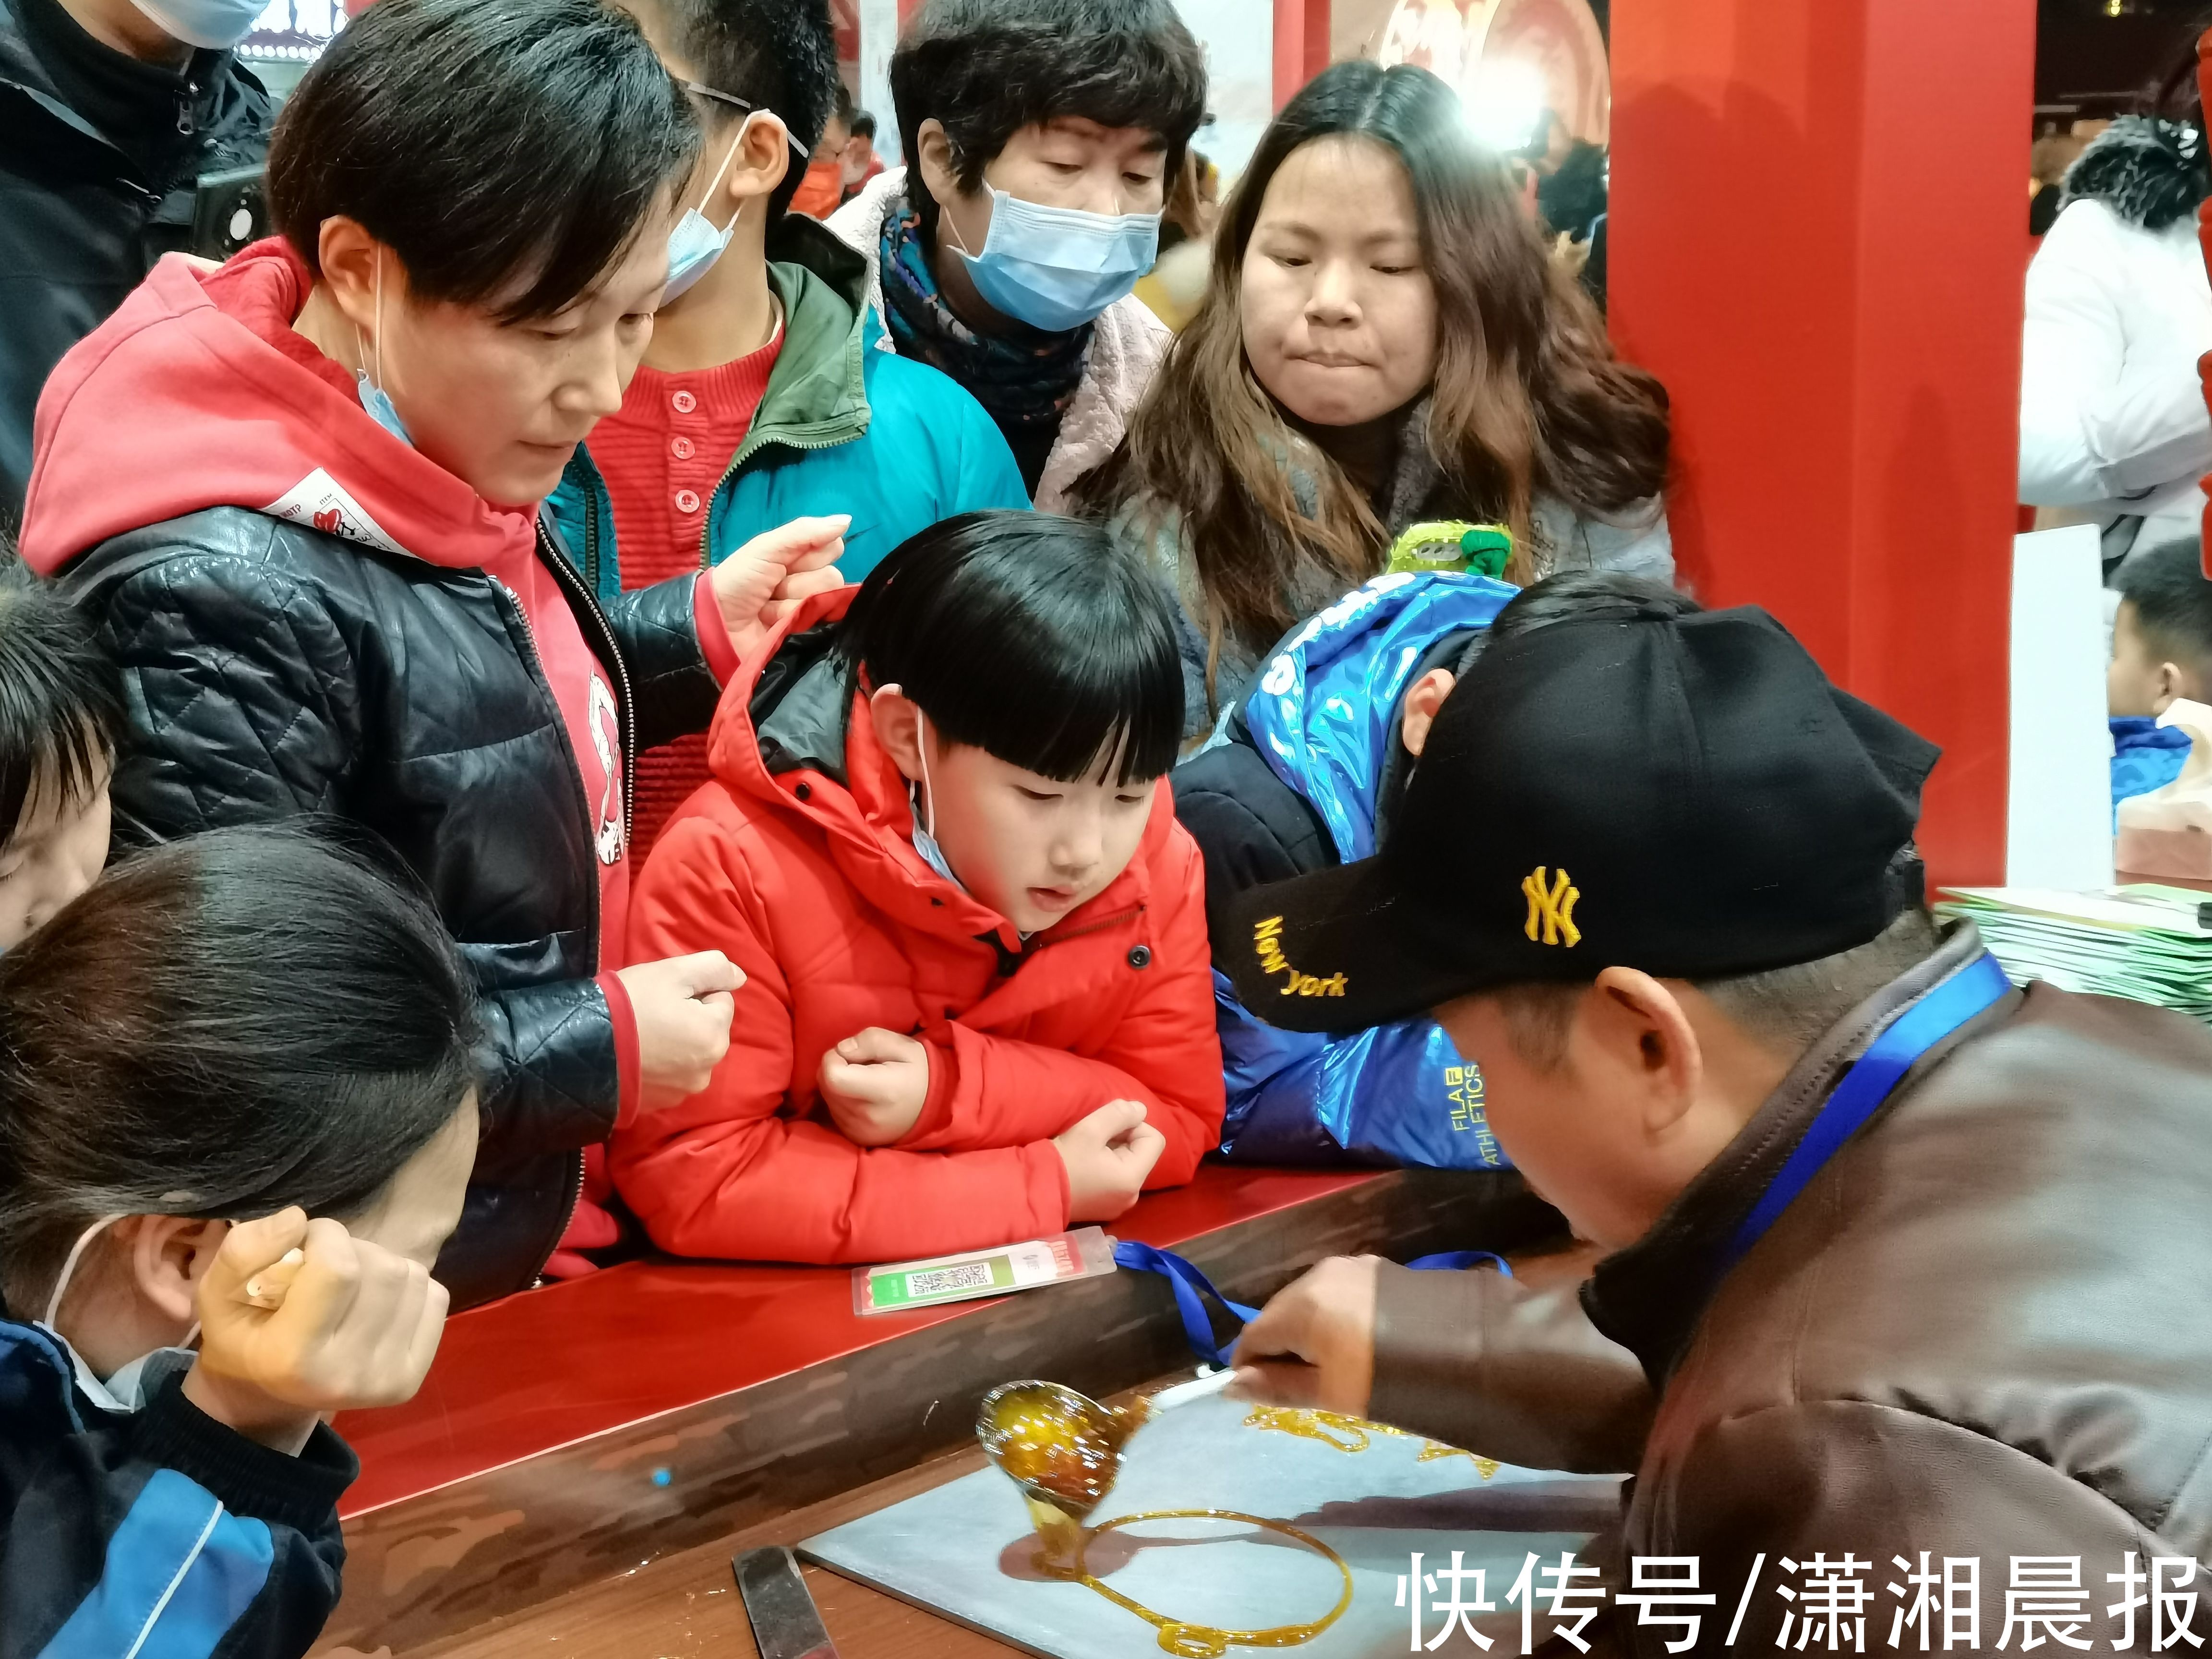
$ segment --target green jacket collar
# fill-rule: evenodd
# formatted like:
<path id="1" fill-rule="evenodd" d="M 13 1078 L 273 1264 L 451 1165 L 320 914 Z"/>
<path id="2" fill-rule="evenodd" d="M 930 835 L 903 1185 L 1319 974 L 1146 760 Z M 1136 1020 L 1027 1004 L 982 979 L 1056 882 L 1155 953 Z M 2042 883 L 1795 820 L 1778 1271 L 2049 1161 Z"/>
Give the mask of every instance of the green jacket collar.
<path id="1" fill-rule="evenodd" d="M 784 340 L 750 429 L 732 463 L 735 465 L 769 442 L 811 450 L 851 441 L 866 432 L 871 416 L 862 375 L 868 268 L 863 257 L 813 220 L 789 214 L 769 238 L 768 276 L 784 308 Z"/>

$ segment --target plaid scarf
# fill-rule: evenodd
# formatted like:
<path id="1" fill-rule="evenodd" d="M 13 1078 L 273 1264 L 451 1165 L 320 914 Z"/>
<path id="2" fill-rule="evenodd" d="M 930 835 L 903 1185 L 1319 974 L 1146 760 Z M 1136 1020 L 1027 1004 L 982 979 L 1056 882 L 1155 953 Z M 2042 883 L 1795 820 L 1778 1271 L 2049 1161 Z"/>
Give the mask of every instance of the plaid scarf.
<path id="1" fill-rule="evenodd" d="M 880 264 L 886 324 L 897 353 L 927 363 L 948 374 L 975 397 L 1009 439 L 1056 432 L 1079 384 L 1093 328 L 1090 324 L 1066 333 L 1048 333 L 1017 323 L 1004 335 L 979 336 L 954 315 L 939 294 L 916 215 L 902 195 L 892 203 L 881 232 Z"/>

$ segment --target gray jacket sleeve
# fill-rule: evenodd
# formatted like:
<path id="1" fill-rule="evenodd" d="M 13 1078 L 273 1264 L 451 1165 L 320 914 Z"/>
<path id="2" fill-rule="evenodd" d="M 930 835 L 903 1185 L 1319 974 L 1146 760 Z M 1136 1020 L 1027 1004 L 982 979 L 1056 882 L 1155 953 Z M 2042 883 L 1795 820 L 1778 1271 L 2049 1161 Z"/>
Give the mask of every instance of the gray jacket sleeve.
<path id="1" fill-rule="evenodd" d="M 1662 502 L 1654 498 L 1607 519 L 1582 515 L 1557 498 L 1540 497 L 1532 505 L 1532 527 L 1540 544 L 1539 570 L 1545 574 L 1565 569 L 1602 569 L 1648 578 L 1672 585 L 1674 571 L 1670 533 Z"/>

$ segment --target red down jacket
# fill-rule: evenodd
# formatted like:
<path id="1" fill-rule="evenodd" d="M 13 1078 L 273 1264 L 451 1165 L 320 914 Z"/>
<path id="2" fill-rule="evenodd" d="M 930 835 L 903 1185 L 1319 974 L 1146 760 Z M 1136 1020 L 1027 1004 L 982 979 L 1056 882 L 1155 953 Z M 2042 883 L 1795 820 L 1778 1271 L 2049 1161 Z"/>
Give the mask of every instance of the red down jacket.
<path id="1" fill-rule="evenodd" d="M 684 1255 L 826 1263 L 868 1262 L 933 1255 L 1039 1237 L 1069 1224 L 1066 1176 L 1050 1138 L 1109 1100 L 1139 1099 L 1168 1142 L 1147 1186 L 1185 1183 L 1218 1136 L 1224 1107 L 1204 911 L 1202 862 L 1163 781 L 1136 858 L 1104 892 L 1024 945 L 1011 923 L 933 872 L 913 850 L 906 784 L 847 690 L 830 635 L 854 588 L 806 605 L 728 684 L 708 739 L 712 778 L 672 818 L 632 895 L 632 961 L 720 948 L 743 969 L 728 1054 L 703 1092 L 618 1133 L 611 1159 L 617 1186 L 660 1247 Z M 930 1093 L 916 1127 L 897 1146 L 865 1150 L 845 1139 L 820 1111 L 816 1076 L 824 1051 L 869 1025 L 915 1033 L 930 1048 Z"/>

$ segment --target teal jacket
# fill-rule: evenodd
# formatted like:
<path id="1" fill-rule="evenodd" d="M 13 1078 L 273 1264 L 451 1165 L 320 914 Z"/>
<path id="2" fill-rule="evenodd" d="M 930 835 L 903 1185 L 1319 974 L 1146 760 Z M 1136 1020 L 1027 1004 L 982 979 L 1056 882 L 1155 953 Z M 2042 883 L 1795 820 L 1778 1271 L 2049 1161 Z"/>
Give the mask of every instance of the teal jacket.
<path id="1" fill-rule="evenodd" d="M 789 215 L 772 241 L 769 276 L 785 309 L 785 339 L 749 433 L 728 462 L 708 508 L 700 552 L 702 569 L 760 532 L 802 516 L 845 513 L 853 517 L 839 568 L 851 580 L 860 580 L 901 541 L 940 520 L 970 510 L 1027 507 L 1030 502 L 1012 455 L 997 428 L 973 397 L 947 376 L 924 364 L 864 346 L 868 267 L 862 258 L 812 221 Z M 617 533 L 605 484 L 586 446 L 580 445 L 548 505 L 570 556 L 602 599 L 622 592 Z"/>

